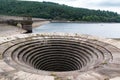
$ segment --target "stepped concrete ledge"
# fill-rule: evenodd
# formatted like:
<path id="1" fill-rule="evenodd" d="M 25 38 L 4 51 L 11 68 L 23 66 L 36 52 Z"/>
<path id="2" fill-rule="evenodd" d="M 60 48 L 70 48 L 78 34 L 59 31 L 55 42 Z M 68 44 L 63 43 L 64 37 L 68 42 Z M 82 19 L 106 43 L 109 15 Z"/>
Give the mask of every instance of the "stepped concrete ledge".
<path id="1" fill-rule="evenodd" d="M 4 37 L 0 38 L 0 80 L 91 80 L 120 80 L 120 41 L 98 37 L 82 34 L 75 34 L 55 33 L 39 33 L 37 34 L 19 34 L 7 37 Z"/>

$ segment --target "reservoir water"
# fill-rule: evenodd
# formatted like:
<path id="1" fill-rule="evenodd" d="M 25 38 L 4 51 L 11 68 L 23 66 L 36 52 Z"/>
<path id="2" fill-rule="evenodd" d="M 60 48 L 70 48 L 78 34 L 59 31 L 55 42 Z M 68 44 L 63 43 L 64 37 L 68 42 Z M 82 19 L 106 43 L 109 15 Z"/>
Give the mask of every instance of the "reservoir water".
<path id="1" fill-rule="evenodd" d="M 41 32 L 46 33 L 44 32 L 50 33 L 57 32 L 68 33 L 72 33 L 87 34 L 97 36 L 109 38 L 120 38 L 120 23 L 49 23 L 44 25 L 43 25 L 39 27 L 33 29 L 33 32 L 36 33 L 43 33 Z"/>

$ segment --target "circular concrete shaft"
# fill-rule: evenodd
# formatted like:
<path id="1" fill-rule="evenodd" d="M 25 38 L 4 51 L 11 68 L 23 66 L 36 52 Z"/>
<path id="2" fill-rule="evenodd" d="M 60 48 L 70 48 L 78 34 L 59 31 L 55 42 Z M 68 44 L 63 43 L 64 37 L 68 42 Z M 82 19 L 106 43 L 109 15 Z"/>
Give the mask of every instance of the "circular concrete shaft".
<path id="1" fill-rule="evenodd" d="M 56 74 L 61 72 L 67 74 L 65 75 L 73 74 L 78 72 L 82 72 L 90 70 L 104 63 L 109 63 L 110 60 L 112 60 L 112 53 L 111 48 L 115 48 L 115 47 L 111 45 L 100 41 L 77 35 L 71 35 L 49 34 L 37 34 L 35 35 L 28 36 L 26 37 L 13 40 L 6 42 L 5 45 L 10 45 L 4 50 L 3 57 L 5 62 L 14 67 L 17 69 L 22 70 L 33 73 L 49 75 L 54 72 Z"/>

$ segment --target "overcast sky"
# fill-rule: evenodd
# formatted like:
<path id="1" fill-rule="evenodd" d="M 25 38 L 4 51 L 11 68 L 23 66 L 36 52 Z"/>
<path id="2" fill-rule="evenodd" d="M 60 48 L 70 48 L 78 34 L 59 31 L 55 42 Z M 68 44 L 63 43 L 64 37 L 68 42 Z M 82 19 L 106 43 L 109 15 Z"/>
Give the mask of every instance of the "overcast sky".
<path id="1" fill-rule="evenodd" d="M 43 1 L 56 2 L 54 3 L 64 4 L 75 7 L 85 8 L 94 9 L 99 10 L 97 9 L 103 10 L 107 10 L 116 12 L 120 14 L 120 0 L 28 0 L 31 1 L 41 1 L 39 2 Z"/>

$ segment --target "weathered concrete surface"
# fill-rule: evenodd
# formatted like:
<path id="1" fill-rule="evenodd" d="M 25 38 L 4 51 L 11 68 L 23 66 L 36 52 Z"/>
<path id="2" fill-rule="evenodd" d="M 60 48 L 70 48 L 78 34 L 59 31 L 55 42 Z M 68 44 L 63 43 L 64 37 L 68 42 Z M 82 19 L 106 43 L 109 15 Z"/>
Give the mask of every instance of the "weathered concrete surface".
<path id="1" fill-rule="evenodd" d="M 30 73 L 28 73 L 21 71 L 17 70 L 13 68 L 7 64 L 2 60 L 0 60 L 0 80 L 54 80 L 54 77 L 50 76 L 44 76 Z"/>
<path id="2" fill-rule="evenodd" d="M 120 51 L 117 51 L 111 48 L 111 51 L 115 52 L 111 55 L 113 55 L 113 61 L 112 61 L 108 64 L 104 63 L 103 62 L 104 66 L 100 66 L 96 67 L 93 69 L 86 72 L 80 73 L 76 78 L 76 75 L 71 76 L 67 77 L 74 80 L 120 80 L 120 53 L 117 53 Z M 55 79 L 51 76 L 43 76 L 36 74 L 25 72 L 21 70 L 13 68 L 14 67 L 11 67 L 4 62 L 4 59 L 1 59 L 0 64 L 0 80 L 53 80 Z M 115 40 L 110 39 L 106 39 L 98 37 L 91 36 L 87 35 L 69 34 L 65 34 L 59 33 L 59 35 L 79 36 L 81 37 L 90 39 L 99 41 L 107 43 L 113 45 L 117 48 L 120 48 L 120 42 Z M 4 37 L 0 38 L 0 44 L 2 45 L 7 42 L 9 42 L 11 46 L 12 42 L 11 44 L 10 41 L 15 40 L 32 36 L 43 35 L 41 36 L 50 35 L 46 33 L 43 34 L 32 34 L 24 35 L 26 34 L 20 35 L 16 35 L 9 37 Z M 4 47 L 0 47 L 0 53 L 2 56 L 2 52 L 10 45 L 7 46 L 6 44 L 6 48 L 4 45 Z M 50 34 L 54 36 L 57 33 L 52 33 L 54 34 Z M 103 45 L 106 46 L 108 45 Z M 35 38 L 34 36 L 33 38 Z"/>

